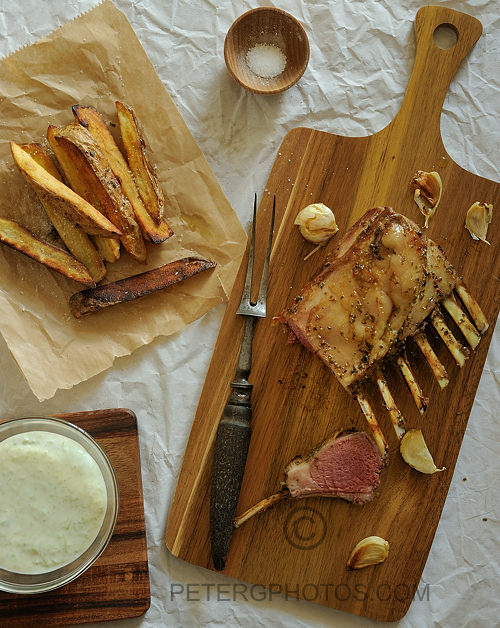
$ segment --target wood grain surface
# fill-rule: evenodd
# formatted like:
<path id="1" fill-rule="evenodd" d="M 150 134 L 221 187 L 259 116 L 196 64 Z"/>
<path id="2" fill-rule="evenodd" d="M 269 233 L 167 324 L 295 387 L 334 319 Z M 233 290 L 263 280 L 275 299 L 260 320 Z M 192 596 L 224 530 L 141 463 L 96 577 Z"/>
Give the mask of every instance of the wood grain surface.
<path id="1" fill-rule="evenodd" d="M 497 212 L 500 208 L 500 185 L 462 170 L 447 154 L 440 135 L 441 110 L 447 88 L 460 63 L 482 33 L 478 20 L 444 7 L 425 7 L 418 12 L 415 24 L 418 44 L 414 69 L 401 110 L 389 126 L 369 138 L 347 138 L 304 128 L 291 130 L 280 147 L 259 208 L 259 242 L 263 256 L 273 194 L 277 195 L 279 212 L 269 278 L 268 317 L 257 324 L 251 378 L 254 388 L 253 432 L 239 504 L 239 513 L 264 497 L 279 490 L 285 464 L 295 455 L 305 452 L 339 428 L 350 426 L 367 431 L 360 409 L 321 362 L 299 344 L 287 344 L 287 331 L 281 326 L 273 326 L 272 317 L 282 312 L 336 245 L 335 239 L 304 263 L 303 258 L 314 247 L 303 240 L 293 222 L 298 211 L 311 202 L 323 202 L 334 210 L 340 229 L 337 239 L 369 208 L 387 204 L 423 226 L 423 219 L 414 203 L 410 181 L 416 170 L 439 171 L 444 187 L 441 203 L 427 232 L 440 245 L 479 302 L 492 326 L 461 370 L 457 367 L 434 331 L 427 335 L 450 375 L 451 383 L 442 392 L 412 340 L 408 344 L 408 355 L 430 404 L 426 414 L 420 416 L 399 373 L 389 365 L 386 377 L 409 427 L 421 428 L 438 466 L 446 466 L 447 471 L 427 477 L 404 464 L 387 414 L 374 387 L 368 386 L 369 396 L 390 446 L 389 465 L 382 473 L 377 499 L 362 507 L 327 498 L 292 499 L 252 519 L 234 533 L 225 574 L 338 609 L 379 620 L 394 621 L 406 614 L 417 589 L 446 497 L 498 313 L 498 295 L 500 219 L 495 215 L 487 236 L 493 246 L 474 241 L 464 227 L 465 213 L 476 200 L 493 203 Z M 236 364 L 243 319 L 235 314 L 241 293 L 246 262 L 244 258 L 226 313 L 196 413 L 167 527 L 165 540 L 171 552 L 187 561 L 212 569 L 209 541 L 209 491 L 214 438 Z M 353 572 L 345 570 L 346 561 L 356 542 L 369 535 L 379 535 L 390 541 L 390 556 L 383 564 Z M 434 29 L 443 23 L 452 24 L 458 33 L 458 43 L 451 50 L 442 50 L 433 43 Z"/>
<path id="2" fill-rule="evenodd" d="M 114 534 L 107 548 L 95 564 L 76 580 L 61 588 L 44 594 L 18 595 L 0 592 L 0 626 L 9 628 L 54 627 L 129 618 L 143 614 L 150 606 L 150 595 L 141 474 L 136 417 L 130 410 L 117 408 L 56 415 L 81 427 L 94 437 L 103 448 L 113 464 L 118 480 L 120 495 L 120 507 Z"/>

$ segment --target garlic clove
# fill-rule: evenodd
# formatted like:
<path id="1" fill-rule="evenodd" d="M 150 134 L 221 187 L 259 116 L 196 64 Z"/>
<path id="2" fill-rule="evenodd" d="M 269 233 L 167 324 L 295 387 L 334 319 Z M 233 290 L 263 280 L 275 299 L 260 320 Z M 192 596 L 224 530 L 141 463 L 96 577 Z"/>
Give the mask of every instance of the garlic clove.
<path id="1" fill-rule="evenodd" d="M 383 562 L 388 557 L 389 551 L 389 542 L 378 536 L 369 536 L 357 543 L 352 552 L 347 563 L 347 569 L 358 569 Z"/>
<path id="2" fill-rule="evenodd" d="M 324 246 L 332 236 L 339 230 L 333 212 L 327 206 L 322 203 L 314 203 L 306 207 L 299 212 L 295 219 L 294 224 L 299 226 L 300 232 L 305 239 L 313 243 Z"/>
<path id="3" fill-rule="evenodd" d="M 418 170 L 411 181 L 411 186 L 415 188 L 414 199 L 425 219 L 424 227 L 427 228 L 429 220 L 434 214 L 438 207 L 442 196 L 442 182 L 439 173 L 435 171 L 427 172 Z"/>
<path id="4" fill-rule="evenodd" d="M 405 462 L 418 471 L 425 474 L 432 474 L 446 470 L 446 468 L 437 468 L 425 442 L 421 429 L 411 429 L 405 433 L 400 443 L 400 452 Z"/>
<path id="5" fill-rule="evenodd" d="M 489 245 L 490 244 L 486 239 L 488 226 L 491 222 L 493 213 L 493 205 L 477 201 L 468 209 L 466 217 L 465 226 L 468 230 L 474 239 L 478 239 Z"/>

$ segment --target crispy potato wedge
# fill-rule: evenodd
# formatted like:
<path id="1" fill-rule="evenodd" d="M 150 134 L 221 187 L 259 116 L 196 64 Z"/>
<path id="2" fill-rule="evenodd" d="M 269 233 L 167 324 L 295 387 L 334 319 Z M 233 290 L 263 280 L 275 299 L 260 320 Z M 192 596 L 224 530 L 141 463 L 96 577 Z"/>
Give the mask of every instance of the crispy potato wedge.
<path id="1" fill-rule="evenodd" d="M 60 129 L 52 125 L 47 129 L 47 139 L 66 178 L 69 184 L 74 191 L 104 214 L 100 200 L 101 194 L 99 194 L 102 186 L 96 184 L 96 179 L 94 174 L 85 167 L 83 169 L 79 167 L 80 162 L 78 156 L 73 160 L 73 150 L 65 144 L 60 144 L 57 140 L 56 136 Z M 95 243 L 100 254 L 105 261 L 112 263 L 119 259 L 120 255 L 120 241 L 115 239 L 95 237 Z"/>
<path id="2" fill-rule="evenodd" d="M 106 274 L 106 268 L 100 256 L 87 235 L 75 222 L 66 215 L 57 210 L 46 197 L 40 200 L 49 218 L 66 246 L 73 256 L 88 268 L 93 279 L 97 284 Z M 51 158 L 41 145 L 36 143 L 28 143 L 19 145 L 24 150 L 40 165 L 53 176 L 62 181 L 58 170 Z"/>
<path id="3" fill-rule="evenodd" d="M 133 208 L 136 219 L 145 237 L 155 243 L 161 243 L 173 235 L 173 231 L 167 223 L 163 220 L 156 222 L 151 216 L 144 205 L 126 161 L 117 145 L 102 116 L 93 106 L 74 105 L 72 109 L 76 120 L 84 127 L 88 129 L 107 160 L 114 174 L 120 182 L 123 190 L 128 198 Z"/>
<path id="4" fill-rule="evenodd" d="M 53 206 L 75 220 L 87 233 L 107 237 L 116 237 L 121 235 L 121 231 L 93 206 L 75 192 L 49 173 L 18 145 L 10 141 L 11 151 L 16 164 L 36 191 L 39 198 L 51 202 Z"/>
<path id="5" fill-rule="evenodd" d="M 113 173 L 105 157 L 88 130 L 79 124 L 73 123 L 59 130 L 55 135 L 56 139 L 77 166 L 80 175 L 99 198 L 100 208 L 109 219 L 122 233 L 120 239 L 124 247 L 134 259 L 140 262 L 146 262 L 146 247 L 141 231 L 135 219 L 134 213 L 130 202 L 124 193 L 118 180 Z"/>
<path id="6" fill-rule="evenodd" d="M 139 193 L 148 212 L 158 224 L 163 218 L 165 199 L 155 171 L 148 158 L 145 141 L 139 127 L 138 121 L 132 108 L 118 101 L 116 105 L 122 141 L 127 155 L 129 166 L 134 176 Z"/>
<path id="7" fill-rule="evenodd" d="M 43 242 L 34 237 L 31 233 L 19 224 L 9 219 L 4 218 L 0 218 L 0 242 L 9 246 L 71 279 L 88 286 L 95 286 L 95 283 L 88 269 L 71 255 L 67 252 L 52 245 Z"/>
<path id="8" fill-rule="evenodd" d="M 115 240 L 97 237 L 95 237 L 94 242 L 101 257 L 107 262 L 112 263 L 116 261 L 120 258 L 120 240 Z"/>
<path id="9" fill-rule="evenodd" d="M 73 294 L 70 299 L 70 308 L 73 315 L 77 318 L 117 304 L 131 301 L 180 282 L 199 273 L 216 266 L 214 262 L 209 260 L 189 257 L 179 259 L 152 270 L 114 282 Z"/>
<path id="10" fill-rule="evenodd" d="M 55 178 L 62 182 L 63 180 L 56 165 L 40 143 L 26 143 L 18 145 L 27 153 L 40 165 Z"/>

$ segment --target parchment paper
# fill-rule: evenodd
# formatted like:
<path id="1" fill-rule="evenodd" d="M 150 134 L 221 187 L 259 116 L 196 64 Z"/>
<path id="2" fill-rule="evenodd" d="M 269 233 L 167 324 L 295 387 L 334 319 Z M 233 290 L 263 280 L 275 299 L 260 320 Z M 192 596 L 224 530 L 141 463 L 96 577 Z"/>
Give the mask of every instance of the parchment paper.
<path id="1" fill-rule="evenodd" d="M 176 235 L 160 245 L 148 245 L 148 264 L 145 268 L 124 253 L 117 263 L 108 266 L 107 281 L 135 274 L 178 258 L 194 255 L 217 261 L 217 268 L 140 300 L 103 311 L 77 321 L 69 314 L 68 297 L 82 286 L 5 247 L 0 247 L 0 310 L 1 332 L 11 352 L 33 391 L 40 400 L 49 398 L 60 388 L 68 388 L 110 367 L 116 357 L 126 355 L 160 335 L 172 334 L 227 299 L 242 252 L 246 235 L 199 148 L 160 80 L 126 18 L 109 0 L 98 7 L 60 28 L 47 37 L 3 60 L 0 69 L 0 92 L 3 96 L 0 106 L 0 214 L 18 221 L 42 239 L 58 244 L 43 208 L 21 174 L 13 167 L 8 142 L 44 141 L 48 124 L 62 126 L 73 121 L 71 106 L 76 103 L 94 105 L 116 129 L 115 100 L 122 100 L 134 108 L 147 136 L 151 154 L 167 197 L 166 216 Z"/>
<path id="2" fill-rule="evenodd" d="M 125 13 L 244 226 L 249 225 L 253 192 L 263 194 L 271 165 L 286 132 L 299 125 L 357 137 L 379 131 L 393 119 L 401 104 L 415 56 L 414 19 L 422 0 L 289 0 L 280 3 L 263 0 L 115 0 L 116 5 Z M 164 536 L 166 522 L 188 436 L 225 307 L 222 303 L 175 335 L 160 338 L 115 361 L 111 369 L 39 403 L 15 366 L 4 342 L 0 339 L 0 414 L 12 417 L 118 406 L 131 408 L 138 416 L 152 597 L 151 609 L 143 616 L 132 620 L 92 625 L 96 628 L 262 627 L 271 628 L 359 628 L 385 625 L 277 594 L 243 588 L 245 584 L 176 559 L 165 549 Z M 402 628 L 491 628 L 499 623 L 498 586 L 500 579 L 499 479 L 500 475 L 500 334 L 497 325 L 442 516 L 426 565 L 419 590 L 406 617 L 396 625 Z M 500 96 L 500 21 L 497 2 L 483 0 L 433 0 L 432 4 L 441 4 L 472 14 L 482 22 L 484 32 L 451 83 L 443 108 L 442 133 L 446 149 L 463 168 L 499 182 L 500 158 L 499 100 Z M 250 94 L 235 84 L 224 67 L 223 40 L 233 20 L 254 6 L 272 4 L 285 9 L 302 21 L 312 46 L 309 66 L 298 84 L 284 94 L 268 97 Z M 43 36 L 96 4 L 96 0 L 29 0 L 0 2 L 0 57 Z M 498 290 L 498 280 L 492 277 L 492 290 Z M 393 587 L 384 593 L 398 594 Z"/>

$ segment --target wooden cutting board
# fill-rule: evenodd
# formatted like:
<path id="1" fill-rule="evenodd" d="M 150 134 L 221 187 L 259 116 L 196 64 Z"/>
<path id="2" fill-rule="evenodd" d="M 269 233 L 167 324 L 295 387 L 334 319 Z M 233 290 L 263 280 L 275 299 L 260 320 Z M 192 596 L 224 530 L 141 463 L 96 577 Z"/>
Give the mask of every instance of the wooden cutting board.
<path id="1" fill-rule="evenodd" d="M 53 627 L 130 618 L 143 614 L 150 606 L 150 595 L 141 474 L 136 417 L 130 410 L 116 408 L 58 415 L 82 428 L 92 435 L 103 448 L 111 460 L 117 476 L 120 494 L 120 507 L 114 534 L 106 550 L 93 566 L 76 580 L 61 588 L 45 594 L 27 595 L 17 595 L 0 592 L 0 625 L 12 628 L 38 628 L 43 625 Z"/>
<path id="2" fill-rule="evenodd" d="M 304 453 L 342 426 L 368 430 L 359 408 L 321 361 L 298 344 L 288 344 L 285 328 L 272 325 L 272 317 L 282 311 L 313 274 L 347 228 L 369 208 L 387 204 L 423 226 L 423 219 L 414 203 L 410 181 L 416 170 L 439 171 L 444 187 L 441 203 L 427 233 L 440 244 L 477 299 L 493 327 L 499 310 L 498 296 L 500 217 L 495 214 L 488 235 L 491 246 L 473 240 L 464 227 L 465 213 L 474 201 L 493 203 L 497 214 L 500 210 L 500 185 L 462 170 L 445 151 L 440 133 L 441 110 L 447 88 L 460 63 L 481 34 L 481 24 L 472 17 L 441 7 L 424 7 L 418 12 L 415 24 L 418 44 L 414 69 L 401 110 L 390 125 L 372 137 L 346 138 L 301 127 L 288 133 L 280 147 L 259 210 L 262 257 L 273 194 L 278 198 L 278 218 L 269 278 L 268 317 L 257 324 L 253 357 L 253 433 L 238 509 L 239 513 L 279 489 L 285 464 L 297 454 Z M 421 428 L 437 463 L 448 471 L 430 476 L 417 473 L 402 461 L 389 417 L 372 386 L 368 393 L 390 446 L 390 463 L 382 474 L 378 497 L 362 508 L 336 499 L 314 498 L 286 502 L 258 516 L 235 531 L 225 573 L 243 581 L 262 584 L 272 590 L 378 620 L 395 621 L 405 614 L 415 594 L 423 599 L 428 593 L 420 579 L 443 507 L 492 334 L 491 326 L 463 369 L 458 369 L 435 333 L 427 333 L 452 380 L 442 392 L 417 349 L 409 342 L 409 359 L 430 402 L 427 412 L 420 417 L 401 377 L 392 366 L 386 376 L 408 427 Z M 209 540 L 209 488 L 215 432 L 234 375 L 243 320 L 235 314 L 240 297 L 246 263 L 245 258 L 231 296 L 196 413 L 166 531 L 166 544 L 174 555 L 212 570 Z M 313 246 L 305 242 L 292 222 L 300 209 L 312 202 L 323 202 L 334 210 L 341 231 L 325 249 L 302 261 Z M 356 542 L 369 535 L 380 535 L 390 542 L 390 555 L 384 564 L 352 572 L 345 570 L 345 563 Z M 433 43 L 433 31 L 441 24 L 452 24 L 459 36 L 453 49 L 442 50 Z"/>

